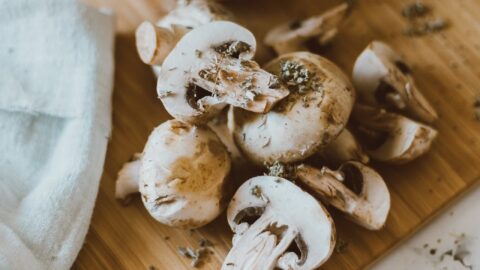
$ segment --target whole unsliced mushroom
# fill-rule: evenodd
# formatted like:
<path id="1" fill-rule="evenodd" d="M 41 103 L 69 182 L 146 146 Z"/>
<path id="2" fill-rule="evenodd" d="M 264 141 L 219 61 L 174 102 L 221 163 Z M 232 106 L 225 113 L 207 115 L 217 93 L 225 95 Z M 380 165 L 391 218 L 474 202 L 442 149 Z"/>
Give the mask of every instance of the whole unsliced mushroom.
<path id="1" fill-rule="evenodd" d="M 135 34 L 137 51 L 142 61 L 147 64 L 153 65 L 156 71 L 160 71 L 160 66 L 165 58 L 175 45 L 186 33 L 192 29 L 216 20 L 226 20 L 230 18 L 230 14 L 223 9 L 220 5 L 212 1 L 204 0 L 193 0 L 189 1 L 178 1 L 176 7 L 165 16 L 158 20 L 156 24 L 146 21 L 138 26 Z"/>
<path id="2" fill-rule="evenodd" d="M 393 109 L 397 111 L 404 112 L 416 119 L 429 123 L 433 122 L 437 117 L 437 113 L 420 91 L 416 85 L 410 69 L 402 58 L 390 47 L 386 44 L 378 41 L 372 41 L 356 60 L 353 70 L 353 82 L 359 93 L 359 97 L 364 103 L 375 106 L 379 106 L 388 109 Z"/>
<path id="3" fill-rule="evenodd" d="M 372 169 L 358 162 L 345 162 L 336 172 L 324 167 L 320 170 L 311 166 L 305 165 L 298 166 L 296 169 L 297 183 L 303 186 L 315 196 L 327 204 L 331 205 L 346 214 L 347 217 L 358 224 L 370 230 L 379 230 L 384 226 L 390 209 L 390 195 L 387 187 L 381 176 Z"/>
<path id="4" fill-rule="evenodd" d="M 363 148 L 348 128 L 345 128 L 337 137 L 324 148 L 320 150 L 317 154 L 319 158 L 330 164 L 340 165 L 341 164 L 348 161 L 358 161 L 365 164 L 369 162 L 369 157 L 365 152 Z"/>
<path id="5" fill-rule="evenodd" d="M 267 33 L 265 40 L 265 43 L 270 46 L 280 55 L 286 53 L 298 51 L 307 51 L 306 43 L 314 38 L 319 45 L 324 45 L 330 42 L 336 35 L 340 24 L 346 16 L 349 8 L 348 4 L 344 3 L 333 8 L 320 15 L 313 16 L 307 19 L 300 21 L 294 21 L 283 24 L 276 27 Z"/>
<path id="6" fill-rule="evenodd" d="M 438 133 L 434 128 L 415 121 L 401 115 L 385 111 L 386 110 L 370 107 L 365 105 L 357 104 L 354 109 L 354 113 L 352 113 L 352 118 L 358 138 L 363 141 L 363 146 L 370 157 L 375 160 L 395 164 L 402 164 L 413 160 L 426 153 L 430 148 Z"/>
<path id="7" fill-rule="evenodd" d="M 134 184 L 137 176 L 143 203 L 150 214 L 161 223 L 182 228 L 196 228 L 208 223 L 218 216 L 223 209 L 224 186 L 227 182 L 231 164 L 229 154 L 216 134 L 206 126 L 194 126 L 175 120 L 169 120 L 156 128 L 149 137 L 139 161 L 127 163 L 122 170 L 117 181 L 117 194 L 121 195 L 122 191 L 134 192 Z M 139 162 L 141 167 L 137 170 Z"/>
<path id="8" fill-rule="evenodd" d="M 177 44 L 165 60 L 158 80 L 157 91 L 167 111 L 177 119 L 195 124 L 207 122 L 222 110 L 228 104 L 254 112 L 261 113 L 267 112 L 280 100 L 288 95 L 288 90 L 279 82 L 277 77 L 261 69 L 257 63 L 251 60 L 255 52 L 256 42 L 252 33 L 243 27 L 233 23 L 224 21 L 216 21 L 194 29 L 186 34 Z"/>
<path id="9" fill-rule="evenodd" d="M 233 246 L 223 263 L 222 269 L 260 269 L 264 270 L 279 269 L 289 269 L 308 270 L 317 268 L 327 260 L 333 251 L 336 236 L 333 222 L 329 214 L 317 200 L 286 179 L 268 176 L 261 176 L 250 179 L 239 188 L 228 206 L 227 215 L 228 222 L 235 235 L 233 241 Z M 296 246 L 299 252 L 289 251 Z"/>
<path id="10" fill-rule="evenodd" d="M 281 80 L 288 86 L 291 94 L 276 105 L 268 114 L 258 114 L 235 108 L 233 113 L 235 141 L 244 154 L 255 163 L 261 165 L 265 163 L 271 164 L 276 161 L 284 163 L 290 163 L 303 160 L 318 151 L 336 138 L 344 128 L 349 117 L 355 98 L 355 92 L 348 79 L 336 65 L 326 59 L 314 54 L 305 52 L 298 52 L 280 56 L 266 65 L 267 70 L 279 76 Z"/>

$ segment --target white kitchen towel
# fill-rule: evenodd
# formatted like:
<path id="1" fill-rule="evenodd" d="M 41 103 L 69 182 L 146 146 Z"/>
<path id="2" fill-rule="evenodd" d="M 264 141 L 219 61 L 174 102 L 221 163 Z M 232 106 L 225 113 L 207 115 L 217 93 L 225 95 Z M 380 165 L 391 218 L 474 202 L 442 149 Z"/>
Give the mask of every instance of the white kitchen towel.
<path id="1" fill-rule="evenodd" d="M 113 45 L 114 25 L 112 17 L 72 0 L 0 0 L 0 270 L 21 269 L 69 269 L 81 247 L 89 225 L 102 171 L 111 124 L 111 95 L 113 76 Z"/>

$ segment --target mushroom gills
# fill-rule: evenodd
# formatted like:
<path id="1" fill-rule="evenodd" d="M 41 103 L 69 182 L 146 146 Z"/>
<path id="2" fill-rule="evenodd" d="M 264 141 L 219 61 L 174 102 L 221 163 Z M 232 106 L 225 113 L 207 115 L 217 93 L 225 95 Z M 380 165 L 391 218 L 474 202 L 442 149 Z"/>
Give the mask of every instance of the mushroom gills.
<path id="1" fill-rule="evenodd" d="M 337 35 L 339 26 L 348 14 L 349 6 L 346 2 L 337 6 L 321 14 L 302 20 L 296 20 L 282 24 L 270 30 L 267 34 L 265 39 L 265 43 L 273 48 L 280 55 L 287 53 L 299 51 L 308 51 L 307 47 L 314 47 L 323 46 L 329 43 Z"/>
<path id="2" fill-rule="evenodd" d="M 222 269 L 263 269 L 267 270 L 280 269 L 297 269 L 302 270 L 313 269 L 319 266 L 329 258 L 335 243 L 335 231 L 333 223 L 329 215 L 319 202 L 286 179 L 269 176 L 258 176 L 250 179 L 239 188 L 229 205 L 227 213 L 228 222 L 235 234 L 233 240 L 233 246 L 225 259 Z"/>
<path id="3" fill-rule="evenodd" d="M 185 122 L 197 124 L 204 124 L 210 120 L 228 105 L 239 107 L 257 113 L 266 113 L 278 102 L 289 94 L 288 89 L 273 75 L 260 68 L 258 64 L 252 60 L 256 47 L 256 41 L 252 33 L 241 26 L 231 22 L 221 21 L 215 21 L 191 30 L 181 38 L 164 61 L 158 79 L 157 92 L 166 109 L 172 116 Z"/>
<path id="4" fill-rule="evenodd" d="M 380 161 L 395 164 L 403 164 L 411 161 L 426 153 L 430 148 L 438 133 L 434 128 L 415 121 L 401 115 L 385 111 L 386 110 L 371 107 L 361 104 L 357 104 L 354 109 L 354 113 L 352 113 L 353 129 L 364 146 L 367 152 L 371 158 Z"/>
<path id="5" fill-rule="evenodd" d="M 390 195 L 387 187 L 381 176 L 372 169 L 358 162 L 345 162 L 337 171 L 333 171 L 326 167 L 319 169 L 306 165 L 297 167 L 297 182 L 312 194 L 325 203 L 331 205 L 345 214 L 347 218 L 364 227 L 371 230 L 379 230 L 384 226 L 390 209 Z"/>
<path id="6" fill-rule="evenodd" d="M 239 52 L 232 50 L 226 50 L 224 51 L 215 49 L 216 54 L 211 57 L 216 62 L 208 62 L 198 68 L 198 72 L 192 74 L 191 81 L 210 92 L 215 99 L 215 102 L 224 103 L 250 111 L 257 113 L 264 113 L 270 111 L 275 104 L 289 94 L 288 90 L 280 83 L 271 83 L 279 81 L 275 76 L 265 71 L 254 61 L 238 59 Z M 238 42 L 227 42 L 235 45 Z"/>
<path id="7" fill-rule="evenodd" d="M 430 123 L 436 120 L 438 116 L 435 110 L 418 88 L 412 75 L 412 71 L 398 53 L 385 43 L 378 41 L 372 41 L 358 57 L 354 64 L 353 73 L 353 82 L 360 94 L 361 101 L 369 105 L 382 107 L 387 109 L 406 114 L 409 116 L 424 122 Z"/>

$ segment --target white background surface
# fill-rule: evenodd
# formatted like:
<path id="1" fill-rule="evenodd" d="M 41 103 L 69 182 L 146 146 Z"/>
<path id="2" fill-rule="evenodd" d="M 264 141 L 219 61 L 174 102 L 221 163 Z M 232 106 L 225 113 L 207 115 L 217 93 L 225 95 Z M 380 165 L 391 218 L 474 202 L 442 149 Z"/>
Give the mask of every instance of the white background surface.
<path id="1" fill-rule="evenodd" d="M 371 270 L 410 270 L 415 269 L 428 270 L 432 269 L 459 270 L 469 269 L 480 270 L 480 185 L 476 185 L 473 190 L 469 192 L 461 199 L 435 219 L 428 225 L 421 230 L 410 239 L 401 245 L 371 268 Z M 452 254 L 464 258 L 464 265 L 447 254 L 442 257 L 442 254 L 452 249 Z"/>

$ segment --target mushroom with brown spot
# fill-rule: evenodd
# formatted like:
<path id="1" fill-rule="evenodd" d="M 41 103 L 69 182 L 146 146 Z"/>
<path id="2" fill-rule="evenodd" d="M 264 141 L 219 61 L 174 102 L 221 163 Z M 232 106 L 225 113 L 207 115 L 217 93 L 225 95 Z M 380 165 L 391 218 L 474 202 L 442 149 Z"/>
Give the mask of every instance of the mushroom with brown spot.
<path id="1" fill-rule="evenodd" d="M 413 160 L 428 152 L 438 133 L 435 129 L 431 127 L 395 113 L 388 112 L 383 109 L 375 108 L 365 105 L 357 104 L 354 109 L 354 113 L 352 113 L 352 120 L 354 129 L 366 151 L 371 158 L 378 161 L 394 164 L 403 164 Z"/>
<path id="2" fill-rule="evenodd" d="M 224 261 L 222 269 L 260 269 L 264 270 L 281 269 L 289 269 L 308 270 L 317 268 L 327 260 L 334 249 L 336 237 L 334 224 L 329 214 L 317 200 L 286 179 L 269 176 L 258 176 L 247 181 L 239 188 L 228 206 L 227 215 L 228 222 L 235 235 L 233 239 L 233 246 Z"/>
<path id="3" fill-rule="evenodd" d="M 297 166 L 296 171 L 296 182 L 307 189 L 313 195 L 327 204 L 331 205 L 344 213 L 349 219 L 366 228 L 372 230 L 379 230 L 384 226 L 390 209 L 390 195 L 387 187 L 381 176 L 377 172 L 361 163 L 352 161 L 342 164 L 336 172 L 324 167 L 320 170 L 314 167 L 306 165 Z"/>
<path id="4" fill-rule="evenodd" d="M 190 31 L 178 42 L 173 50 L 164 61 L 161 72 L 158 79 L 157 92 L 168 112 L 177 119 L 191 123 L 205 123 L 212 118 L 228 105 L 239 107 L 252 112 L 261 113 L 267 112 L 280 100 L 288 95 L 288 91 L 283 84 L 279 83 L 277 77 L 260 68 L 258 64 L 251 60 L 255 52 L 256 46 L 256 41 L 252 33 L 243 27 L 232 22 L 216 21 L 207 24 Z"/>
<path id="5" fill-rule="evenodd" d="M 437 119 L 437 113 L 420 91 L 417 86 L 413 78 L 411 70 L 399 54 L 395 52 L 392 48 L 383 42 L 373 41 L 367 47 L 359 56 L 356 61 L 353 70 L 353 82 L 359 94 L 360 100 L 369 105 L 376 106 L 405 113 L 418 120 L 430 123 Z"/>
<path id="6" fill-rule="evenodd" d="M 144 204 L 150 215 L 160 222 L 167 225 L 184 228 L 194 228 L 202 226 L 208 223 L 218 216 L 224 208 L 224 188 L 228 183 L 231 161 L 228 152 L 216 134 L 209 128 L 205 126 L 194 126 L 175 120 L 169 120 L 156 128 L 149 137 L 140 160 L 135 162 L 141 162 L 138 174 L 139 189 Z M 117 190 L 126 190 L 120 185 L 128 181 L 117 182 Z"/>
<path id="7" fill-rule="evenodd" d="M 286 53 L 298 51 L 308 51 L 306 43 L 311 40 L 316 40 L 317 44 L 322 46 L 327 44 L 337 35 L 339 26 L 348 13 L 349 5 L 345 3 L 333 8 L 320 15 L 313 16 L 307 19 L 299 21 L 293 21 L 277 26 L 268 32 L 265 39 L 265 43 L 273 48 L 280 55 Z"/>
<path id="8" fill-rule="evenodd" d="M 266 65 L 266 70 L 278 75 L 281 81 L 289 87 L 290 95 L 281 101 L 269 112 L 265 114 L 258 114 L 235 108 L 233 114 L 234 125 L 233 129 L 235 141 L 241 150 L 250 160 L 259 165 L 266 163 L 271 164 L 276 161 L 284 163 L 291 163 L 303 160 L 312 155 L 328 144 L 338 136 L 344 128 L 347 122 L 354 103 L 355 94 L 350 82 L 346 76 L 335 64 L 320 56 L 305 52 L 298 52 L 280 56 Z"/>

